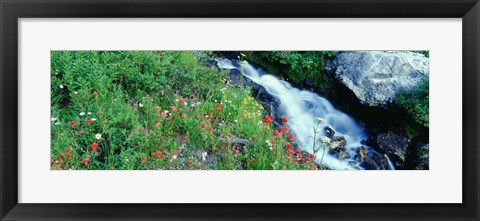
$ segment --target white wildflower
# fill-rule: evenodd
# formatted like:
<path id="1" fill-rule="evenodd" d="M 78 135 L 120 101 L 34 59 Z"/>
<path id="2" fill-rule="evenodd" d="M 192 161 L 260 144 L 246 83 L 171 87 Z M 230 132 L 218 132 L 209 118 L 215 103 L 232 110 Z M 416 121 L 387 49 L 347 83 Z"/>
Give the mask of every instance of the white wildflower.
<path id="1" fill-rule="evenodd" d="M 173 155 L 172 158 L 173 160 L 177 159 L 177 155 Z"/>
<path id="2" fill-rule="evenodd" d="M 234 120 L 235 123 L 238 123 L 238 120 Z"/>
<path id="3" fill-rule="evenodd" d="M 205 161 L 206 160 L 207 152 L 203 152 L 202 155 L 202 161 Z"/>
<path id="4" fill-rule="evenodd" d="M 194 107 L 195 107 L 195 104 L 192 104 L 189 106 Z"/>
<path id="5" fill-rule="evenodd" d="M 76 91 L 72 92 L 76 95 L 79 93 Z"/>
<path id="6" fill-rule="evenodd" d="M 144 105 L 141 103 L 139 103 L 139 107 L 143 107 Z"/>
<path id="7" fill-rule="evenodd" d="M 59 86 L 61 90 L 62 89 L 65 87 L 62 85 Z"/>
<path id="8" fill-rule="evenodd" d="M 57 120 L 57 118 L 51 118 L 51 120 L 52 122 Z"/>
<path id="9" fill-rule="evenodd" d="M 326 143 L 330 143 L 331 141 L 331 139 L 327 137 L 323 136 L 321 138 L 322 142 Z"/>
<path id="10" fill-rule="evenodd" d="M 91 118 L 91 121 L 96 121 L 98 119 L 94 118 Z"/>
<path id="11" fill-rule="evenodd" d="M 85 112 L 83 112 L 79 113 L 80 116 L 84 116 L 85 114 Z"/>
<path id="12" fill-rule="evenodd" d="M 97 139 L 101 139 L 102 135 L 100 134 L 96 134 L 95 137 Z"/>
<path id="13" fill-rule="evenodd" d="M 55 125 L 60 125 L 60 122 L 56 122 Z"/>
<path id="14" fill-rule="evenodd" d="M 315 119 L 320 122 L 324 122 L 326 120 L 322 119 L 324 118 L 318 117 Z"/>
<path id="15" fill-rule="evenodd" d="M 88 111 L 87 115 L 91 115 L 93 113 L 89 112 Z"/>

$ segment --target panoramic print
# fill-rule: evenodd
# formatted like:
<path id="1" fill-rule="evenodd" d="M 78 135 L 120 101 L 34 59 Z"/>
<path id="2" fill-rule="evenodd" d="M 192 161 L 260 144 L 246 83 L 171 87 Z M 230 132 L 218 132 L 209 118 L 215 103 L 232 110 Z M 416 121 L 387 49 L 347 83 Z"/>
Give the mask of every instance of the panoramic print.
<path id="1" fill-rule="evenodd" d="M 429 51 L 51 51 L 51 141 L 50 170 L 429 170 Z"/>

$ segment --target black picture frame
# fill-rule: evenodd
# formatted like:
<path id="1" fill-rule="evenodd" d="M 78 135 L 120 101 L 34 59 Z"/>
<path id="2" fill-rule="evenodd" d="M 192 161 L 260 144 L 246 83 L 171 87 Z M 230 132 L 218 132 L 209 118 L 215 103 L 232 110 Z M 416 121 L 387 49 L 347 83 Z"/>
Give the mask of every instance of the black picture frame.
<path id="1" fill-rule="evenodd" d="M 0 154 L 1 158 L 0 209 L 0 220 L 192 220 L 359 220 L 479 220 L 479 129 L 479 102 L 480 4 L 478 0 L 255 0 L 141 0 L 96 1 L 92 0 L 0 0 L 1 29 L 0 92 Z M 462 86 L 463 138 L 463 203 L 459 204 L 28 204 L 18 203 L 18 128 L 18 92 L 18 18 L 46 18 L 61 18 L 86 17 L 90 18 L 121 17 L 213 17 L 217 18 L 236 17 L 250 17 L 269 18 L 284 17 L 288 18 L 299 17 L 360 17 L 383 18 L 397 17 L 414 18 L 438 18 L 451 17 L 462 18 L 463 64 Z"/>

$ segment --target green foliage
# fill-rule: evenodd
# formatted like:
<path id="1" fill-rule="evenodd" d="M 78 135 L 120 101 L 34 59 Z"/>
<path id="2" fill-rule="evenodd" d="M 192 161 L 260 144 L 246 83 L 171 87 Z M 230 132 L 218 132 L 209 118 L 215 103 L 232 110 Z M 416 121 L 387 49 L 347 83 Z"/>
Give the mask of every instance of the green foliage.
<path id="1" fill-rule="evenodd" d="M 302 86 L 310 86 L 322 91 L 330 89 L 332 86 L 332 81 L 324 73 L 324 58 L 327 57 L 331 58 L 335 56 L 337 52 L 331 51 L 318 52 L 312 51 L 270 51 L 268 52 L 245 52 L 247 59 L 266 67 L 268 71 L 280 74 L 282 76 L 288 80 Z"/>
<path id="2" fill-rule="evenodd" d="M 426 80 L 420 84 L 413 92 L 406 93 L 398 93 L 396 100 L 397 104 L 406 110 L 408 114 L 412 117 L 412 119 L 424 126 L 429 128 L 429 82 L 430 81 Z"/>
<path id="3" fill-rule="evenodd" d="M 426 57 L 429 58 L 429 51 L 414 51 L 414 52 L 422 54 Z"/>
<path id="4" fill-rule="evenodd" d="M 166 169 L 300 169 L 318 168 L 312 161 L 305 158 L 303 152 L 286 153 L 285 146 L 291 142 L 289 133 L 285 131 L 275 136 L 273 132 L 277 130 L 272 123 L 262 123 L 266 112 L 261 105 L 251 97 L 251 89 L 232 85 L 225 77 L 225 73 L 209 67 L 192 52 L 109 51 L 53 51 L 51 58 L 51 169 L 87 169 L 96 170 L 119 169 L 123 170 Z M 248 141 L 242 143 L 235 140 Z"/>

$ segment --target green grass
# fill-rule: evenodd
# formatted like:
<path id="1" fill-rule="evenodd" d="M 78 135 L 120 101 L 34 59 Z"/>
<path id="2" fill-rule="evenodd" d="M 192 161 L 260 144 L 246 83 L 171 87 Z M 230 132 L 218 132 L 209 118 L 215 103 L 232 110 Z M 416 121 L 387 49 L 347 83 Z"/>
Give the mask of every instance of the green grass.
<path id="1" fill-rule="evenodd" d="M 244 169 L 268 170 L 275 169 L 316 169 L 319 165 L 313 163 L 311 157 L 295 148 L 286 127 L 276 128 L 269 121 L 268 114 L 260 104 L 251 97 L 251 89 L 232 85 L 226 78 L 226 73 L 207 66 L 203 60 L 189 52 L 122 51 L 115 52 L 101 51 L 52 51 L 51 59 L 51 169 L 56 170 L 111 170 L 140 170 L 219 169 L 223 170 Z"/>

